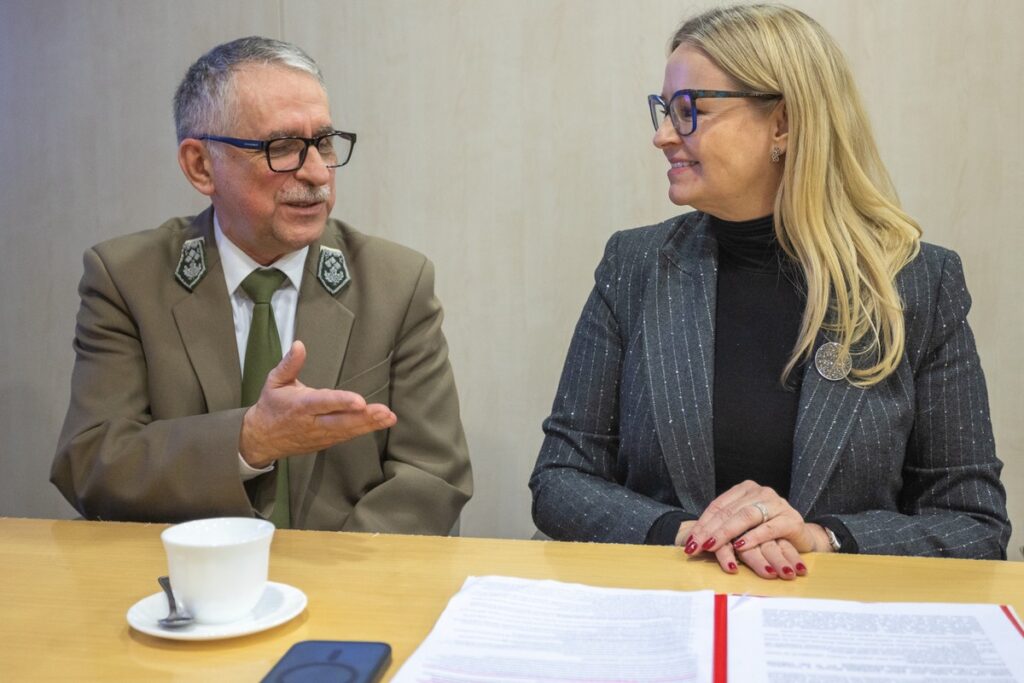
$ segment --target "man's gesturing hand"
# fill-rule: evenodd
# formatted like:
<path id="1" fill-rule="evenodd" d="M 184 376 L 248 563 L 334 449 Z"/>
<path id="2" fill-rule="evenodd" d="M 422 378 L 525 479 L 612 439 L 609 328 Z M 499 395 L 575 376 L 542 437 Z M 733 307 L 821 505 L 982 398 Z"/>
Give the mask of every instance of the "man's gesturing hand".
<path id="1" fill-rule="evenodd" d="M 241 431 L 239 451 L 250 467 L 261 468 L 280 458 L 296 454 L 313 452 L 373 431 L 389 428 L 398 421 L 387 405 L 367 404 L 361 395 L 341 390 L 309 388 L 297 380 L 306 358 L 306 350 L 301 341 L 295 341 L 277 366 L 269 373 L 258 400 L 245 414 Z"/>

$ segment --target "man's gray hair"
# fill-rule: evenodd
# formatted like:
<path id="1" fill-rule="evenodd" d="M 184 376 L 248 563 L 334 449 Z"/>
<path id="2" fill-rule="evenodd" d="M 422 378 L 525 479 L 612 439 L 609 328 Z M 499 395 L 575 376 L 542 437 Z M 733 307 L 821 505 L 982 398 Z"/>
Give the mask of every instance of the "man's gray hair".
<path id="1" fill-rule="evenodd" d="M 245 64 L 277 65 L 306 73 L 315 77 L 322 87 L 326 88 L 320 69 L 311 57 L 295 45 L 270 38 L 250 36 L 216 46 L 198 59 L 187 71 L 174 96 L 174 114 L 177 138 L 179 143 L 186 138 L 206 134 L 227 134 L 231 109 L 233 73 Z"/>

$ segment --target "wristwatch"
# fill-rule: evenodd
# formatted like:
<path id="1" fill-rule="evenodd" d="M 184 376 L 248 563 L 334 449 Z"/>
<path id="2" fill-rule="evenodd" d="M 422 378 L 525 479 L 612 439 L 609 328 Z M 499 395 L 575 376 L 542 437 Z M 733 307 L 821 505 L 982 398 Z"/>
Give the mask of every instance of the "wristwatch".
<path id="1" fill-rule="evenodd" d="M 841 546 L 840 542 L 833 531 L 827 527 L 822 526 L 827 538 L 829 544 L 834 552 L 840 552 Z"/>

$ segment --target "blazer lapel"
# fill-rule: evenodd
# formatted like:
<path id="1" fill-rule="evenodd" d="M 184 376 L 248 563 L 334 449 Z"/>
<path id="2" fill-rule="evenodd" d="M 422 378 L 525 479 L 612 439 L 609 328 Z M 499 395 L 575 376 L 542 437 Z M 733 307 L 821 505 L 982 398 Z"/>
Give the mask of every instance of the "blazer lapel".
<path id="1" fill-rule="evenodd" d="M 716 298 L 717 245 L 707 233 L 707 218 L 702 218 L 692 229 L 677 229 L 662 248 L 655 274 L 647 286 L 654 288 L 646 298 L 643 321 L 645 351 L 657 432 L 674 490 L 683 506 L 702 510 L 714 497 L 714 457 L 712 418 L 712 400 L 714 357 L 714 321 Z"/>
<path id="2" fill-rule="evenodd" d="M 208 209 L 196 217 L 183 239 L 205 237 L 204 245 L 207 271 L 190 294 L 173 306 L 172 313 L 187 354 L 196 374 L 209 411 L 239 408 L 241 400 L 241 371 L 233 323 L 233 316 L 213 231 L 212 209 Z"/>
<path id="3" fill-rule="evenodd" d="M 844 380 L 830 381 L 819 375 L 812 359 L 805 367 L 801 388 L 795 434 L 789 503 L 803 515 L 807 515 L 822 492 L 850 436 L 865 396 L 865 390 L 855 386 Z"/>
<path id="4" fill-rule="evenodd" d="M 322 241 L 311 245 L 307 254 L 296 316 L 295 339 L 303 342 L 307 351 L 307 358 L 299 378 L 305 384 L 318 387 L 336 388 L 355 316 L 339 299 L 354 283 L 350 282 L 336 295 L 331 295 L 317 279 L 317 269 Z M 335 248 L 341 248 L 332 244 L 325 245 Z"/>
<path id="5" fill-rule="evenodd" d="M 330 294 L 318 279 L 317 274 L 321 245 L 346 251 L 333 223 L 329 221 L 321 240 L 311 245 L 307 255 L 296 315 L 295 339 L 304 342 L 307 354 L 306 361 L 298 379 L 309 387 L 335 389 L 339 380 L 355 316 L 340 300 L 350 288 L 362 284 L 352 280 L 335 295 Z M 306 496 L 318 488 L 318 483 L 313 480 L 317 457 L 309 454 L 289 458 L 289 486 L 291 495 L 293 519 L 303 519 L 306 513 Z"/>

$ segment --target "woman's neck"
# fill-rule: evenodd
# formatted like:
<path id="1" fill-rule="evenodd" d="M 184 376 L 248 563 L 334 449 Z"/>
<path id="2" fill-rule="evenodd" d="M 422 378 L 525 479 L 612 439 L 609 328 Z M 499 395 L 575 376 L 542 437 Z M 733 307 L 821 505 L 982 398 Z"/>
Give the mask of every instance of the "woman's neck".
<path id="1" fill-rule="evenodd" d="M 783 254 L 775 235 L 774 217 L 770 214 L 765 216 L 742 221 L 729 221 L 710 214 L 711 233 L 719 244 L 719 263 L 725 263 L 748 270 L 769 271 L 774 272 L 780 270 Z"/>

